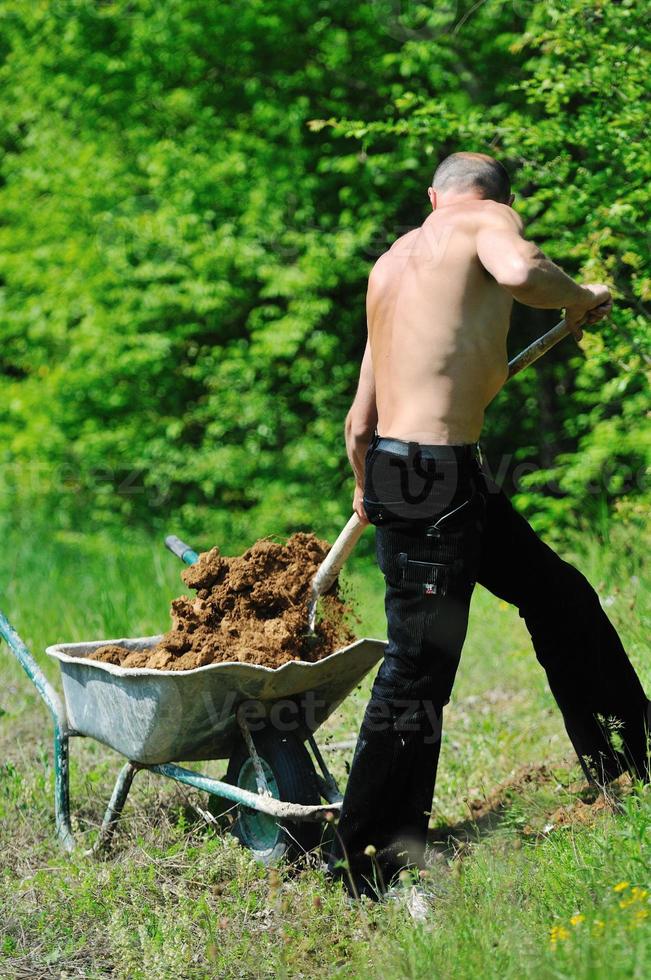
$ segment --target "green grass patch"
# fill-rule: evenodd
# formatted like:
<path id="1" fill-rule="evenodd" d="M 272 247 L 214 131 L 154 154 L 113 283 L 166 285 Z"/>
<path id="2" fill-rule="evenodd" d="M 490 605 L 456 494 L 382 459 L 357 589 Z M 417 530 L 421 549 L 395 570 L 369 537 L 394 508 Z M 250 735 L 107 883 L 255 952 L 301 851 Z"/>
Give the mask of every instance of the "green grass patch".
<path id="1" fill-rule="evenodd" d="M 625 787 L 613 806 L 601 809 L 580 795 L 581 782 L 560 717 L 516 612 L 479 589 L 473 600 L 469 633 L 451 705 L 446 709 L 444 741 L 432 820 L 432 867 L 424 884 L 433 901 L 429 921 L 416 926 L 401 904 L 350 906 L 340 889 L 327 884 L 318 860 L 301 872 L 286 866 L 273 873 L 255 863 L 233 838 L 205 824 L 198 811 L 206 801 L 198 794 L 144 772 L 137 775 L 112 852 L 102 860 L 87 856 L 122 760 L 111 750 L 85 739 L 73 740 L 71 780 L 74 826 L 81 847 L 70 857 L 63 856 L 55 840 L 52 806 L 53 777 L 49 720 L 34 689 L 4 646 L 0 649 L 3 683 L 0 702 L 0 977 L 152 978 L 259 977 L 442 978 L 511 977 L 562 978 L 643 977 L 651 973 L 648 887 L 651 795 L 640 788 Z M 46 674 L 57 683 L 57 667 L 41 653 L 52 642 L 155 633 L 167 627 L 169 601 L 181 590 L 180 566 L 158 541 L 34 533 L 11 541 L 0 575 L 3 609 L 34 651 Z M 597 586 L 646 685 L 651 679 L 646 645 L 649 623 L 649 582 L 630 542 L 614 541 L 607 556 L 594 547 L 575 548 L 575 559 Z M 383 636 L 383 582 L 367 550 L 353 557 L 345 577 L 360 611 L 359 635 Z M 321 730 L 318 741 L 325 747 L 354 740 L 371 681 L 367 678 Z M 329 750 L 328 761 L 344 783 L 352 748 Z M 207 762 L 202 769 L 221 776 L 225 765 Z"/>

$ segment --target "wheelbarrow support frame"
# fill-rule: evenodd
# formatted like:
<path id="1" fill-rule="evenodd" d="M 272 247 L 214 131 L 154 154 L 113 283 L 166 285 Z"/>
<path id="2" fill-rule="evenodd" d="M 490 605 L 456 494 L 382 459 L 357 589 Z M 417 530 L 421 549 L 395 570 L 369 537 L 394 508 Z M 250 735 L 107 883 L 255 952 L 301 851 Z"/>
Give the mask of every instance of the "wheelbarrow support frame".
<path id="1" fill-rule="evenodd" d="M 119 820 L 137 770 L 146 770 L 166 777 L 237 805 L 243 805 L 279 820 L 305 821 L 314 822 L 322 821 L 326 815 L 340 809 L 342 796 L 332 775 L 328 772 L 330 793 L 322 795 L 330 802 L 324 805 L 306 805 L 284 802 L 262 792 L 254 793 L 242 788 L 173 763 L 150 765 L 128 762 L 122 768 L 117 778 L 102 824 L 94 850 L 98 851 L 109 848 L 117 824 Z M 260 763 L 253 745 L 252 761 Z M 310 745 L 317 745 L 310 736 Z"/>
<path id="2" fill-rule="evenodd" d="M 334 779 L 326 767 L 313 736 L 307 738 L 323 774 L 321 785 L 324 798 L 329 802 L 324 805 L 306 805 L 284 802 L 262 792 L 266 787 L 263 770 L 244 716 L 238 712 L 238 722 L 257 772 L 262 776 L 258 794 L 173 763 L 150 765 L 127 761 L 118 774 L 93 851 L 107 848 L 110 844 L 137 770 L 144 769 L 215 796 L 256 810 L 282 821 L 320 821 L 329 813 L 340 807 L 342 798 Z M 4 615 L 0 611 L 0 633 L 38 691 L 51 714 L 54 726 L 55 820 L 57 835 L 66 851 L 70 852 L 76 847 L 70 820 L 69 765 L 69 739 L 73 736 L 83 737 L 80 733 L 70 728 L 63 700 L 50 683 L 25 644 Z"/>

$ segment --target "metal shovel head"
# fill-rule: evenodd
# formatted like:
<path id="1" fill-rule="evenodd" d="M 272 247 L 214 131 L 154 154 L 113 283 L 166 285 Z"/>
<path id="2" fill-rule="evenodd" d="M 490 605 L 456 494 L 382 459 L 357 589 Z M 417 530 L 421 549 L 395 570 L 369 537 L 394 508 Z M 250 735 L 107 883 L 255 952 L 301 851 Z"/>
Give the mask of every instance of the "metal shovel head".
<path id="1" fill-rule="evenodd" d="M 253 664 L 227 661 L 184 671 L 166 671 L 148 668 L 126 668 L 85 658 L 90 652 L 106 645 L 123 646 L 130 650 L 144 650 L 156 645 L 161 636 L 103 640 L 49 646 L 45 652 L 59 661 L 70 728 L 106 744 L 132 761 L 147 764 L 181 761 L 229 758 L 238 731 L 235 712 L 245 702 L 246 719 L 254 735 L 257 727 L 272 726 L 281 735 L 292 731 L 303 738 L 322 724 L 384 654 L 385 641 L 363 638 L 315 663 L 293 660 L 275 669 Z"/>

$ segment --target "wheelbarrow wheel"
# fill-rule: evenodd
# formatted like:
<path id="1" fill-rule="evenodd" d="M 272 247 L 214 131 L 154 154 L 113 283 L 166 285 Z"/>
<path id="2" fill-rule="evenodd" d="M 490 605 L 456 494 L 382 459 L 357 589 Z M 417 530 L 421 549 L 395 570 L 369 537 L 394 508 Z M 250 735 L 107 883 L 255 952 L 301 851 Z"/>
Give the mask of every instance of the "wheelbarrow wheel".
<path id="1" fill-rule="evenodd" d="M 281 734 L 268 729 L 253 735 L 254 743 L 262 764 L 269 789 L 275 798 L 283 801 L 308 805 L 318 804 L 320 800 L 317 778 L 311 758 L 304 744 L 291 734 Z M 266 864 L 274 863 L 282 858 L 293 859 L 314 849 L 320 842 L 321 829 L 319 823 L 284 821 L 240 805 L 232 831 L 242 844 L 251 850 L 255 858 Z M 255 769 L 245 745 L 240 742 L 232 754 L 225 778 L 227 782 L 255 793 L 257 789 Z"/>

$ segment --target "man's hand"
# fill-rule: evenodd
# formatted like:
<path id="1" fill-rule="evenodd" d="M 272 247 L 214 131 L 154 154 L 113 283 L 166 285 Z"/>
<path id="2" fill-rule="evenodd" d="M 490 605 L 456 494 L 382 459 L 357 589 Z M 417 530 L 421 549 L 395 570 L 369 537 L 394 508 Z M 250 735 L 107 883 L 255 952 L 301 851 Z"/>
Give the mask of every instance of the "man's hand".
<path id="1" fill-rule="evenodd" d="M 581 340 L 583 333 L 582 326 L 596 323 L 608 316 L 612 309 L 612 298 L 608 287 L 602 284 L 590 284 L 583 287 L 585 296 L 581 303 L 566 307 L 565 320 L 570 331 L 577 341 Z"/>
<path id="2" fill-rule="evenodd" d="M 363 502 L 363 488 L 356 483 L 353 499 L 353 510 L 363 525 L 366 525 L 370 523 L 365 512 Z"/>

